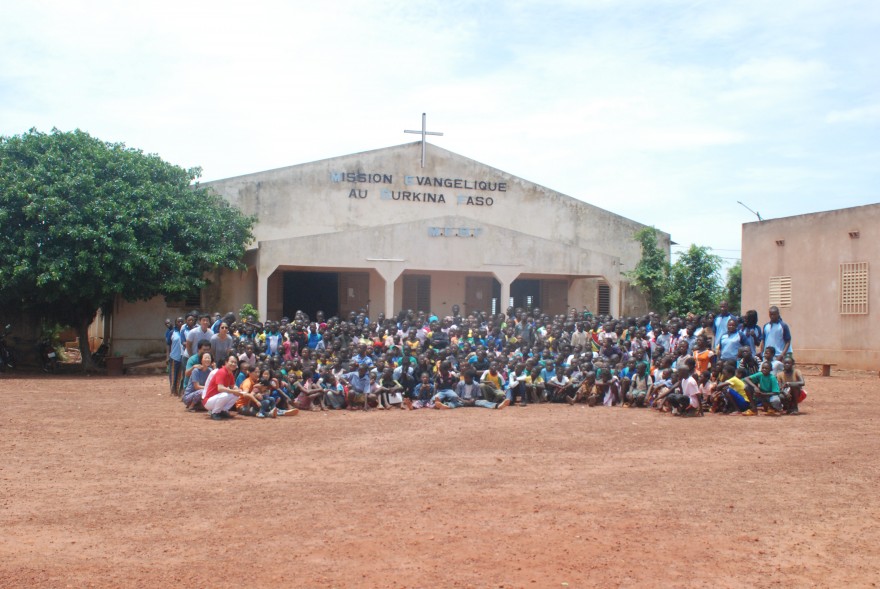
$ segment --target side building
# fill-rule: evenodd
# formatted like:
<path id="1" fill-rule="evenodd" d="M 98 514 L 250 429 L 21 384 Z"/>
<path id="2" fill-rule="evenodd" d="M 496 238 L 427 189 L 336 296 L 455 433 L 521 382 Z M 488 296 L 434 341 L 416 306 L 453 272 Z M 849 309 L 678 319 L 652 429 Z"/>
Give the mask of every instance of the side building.
<path id="1" fill-rule="evenodd" d="M 880 332 L 872 319 L 880 309 L 880 290 L 871 287 L 871 267 L 880 265 L 880 203 L 856 207 L 748 223 L 742 226 L 742 309 L 757 309 L 760 316 L 766 319 L 769 306 L 777 306 L 784 321 L 791 326 L 794 358 L 801 363 L 837 364 L 841 368 L 876 370 L 880 367 Z"/>
<path id="2" fill-rule="evenodd" d="M 454 304 L 463 312 L 503 312 L 509 306 L 541 309 L 554 315 L 575 308 L 616 315 L 647 313 L 644 297 L 625 279 L 625 272 L 634 268 L 642 254 L 633 234 L 644 225 L 427 143 L 426 164 L 421 168 L 421 141 L 387 148 L 204 183 L 246 214 L 256 216 L 255 239 L 246 255 L 247 270 L 211 276 L 211 285 L 183 301 L 117 302 L 113 313 L 113 352 L 143 357 L 162 342 L 162 320 L 194 308 L 220 312 L 235 311 L 244 303 L 256 304 L 263 319 L 279 319 L 301 309 L 312 314 L 320 308 L 328 317 L 366 309 L 373 318 L 381 312 L 389 317 L 404 308 L 449 314 Z M 670 235 L 660 232 L 657 244 L 669 255 Z"/>

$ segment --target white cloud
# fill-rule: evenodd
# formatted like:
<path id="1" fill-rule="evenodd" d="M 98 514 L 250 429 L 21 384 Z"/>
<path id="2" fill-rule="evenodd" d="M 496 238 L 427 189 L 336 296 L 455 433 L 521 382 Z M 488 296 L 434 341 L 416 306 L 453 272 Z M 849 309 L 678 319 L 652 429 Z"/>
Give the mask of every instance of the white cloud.
<path id="1" fill-rule="evenodd" d="M 208 180 L 412 141 L 403 128 L 418 128 L 420 112 L 428 112 L 428 127 L 447 134 L 430 140 L 443 147 L 674 233 L 673 239 L 684 244 L 739 234 L 740 211 L 724 209 L 708 233 L 696 213 L 713 203 L 770 199 L 792 215 L 809 205 L 808 198 L 845 185 L 850 194 L 876 195 L 877 167 L 859 155 L 880 152 L 880 139 L 855 125 L 829 125 L 825 123 L 877 122 L 880 109 L 869 97 L 880 96 L 874 57 L 880 50 L 875 32 L 880 16 L 872 0 L 739 0 L 721 3 L 695 3 L 688 0 L 521 0 L 513 2 L 350 0 L 330 3 L 278 2 L 157 2 L 146 5 L 104 2 L 44 4 L 1 1 L 4 17 L 0 53 L 0 134 L 20 133 L 31 127 L 84 128 L 102 139 L 125 142 L 184 166 L 203 165 Z"/>
<path id="2" fill-rule="evenodd" d="M 843 110 L 835 110 L 830 112 L 826 117 L 826 121 L 830 123 L 871 123 L 880 122 L 880 103 L 871 105 Z"/>

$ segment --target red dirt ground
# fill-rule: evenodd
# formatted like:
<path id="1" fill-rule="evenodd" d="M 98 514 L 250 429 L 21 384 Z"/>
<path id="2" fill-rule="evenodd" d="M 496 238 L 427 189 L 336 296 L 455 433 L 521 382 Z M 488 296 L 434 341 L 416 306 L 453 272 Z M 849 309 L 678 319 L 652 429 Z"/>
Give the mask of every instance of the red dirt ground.
<path id="1" fill-rule="evenodd" d="M 810 394 L 800 417 L 730 417 L 676 418 L 638 409 L 535 406 L 493 412 L 479 408 L 450 411 L 310 413 L 271 421 L 245 417 L 221 423 L 187 411 L 166 393 L 164 377 L 2 377 L 6 405 L 0 417 L 0 502 L 0 587 L 871 587 L 880 580 L 879 381 L 876 374 L 841 372 L 830 378 L 807 375 Z"/>

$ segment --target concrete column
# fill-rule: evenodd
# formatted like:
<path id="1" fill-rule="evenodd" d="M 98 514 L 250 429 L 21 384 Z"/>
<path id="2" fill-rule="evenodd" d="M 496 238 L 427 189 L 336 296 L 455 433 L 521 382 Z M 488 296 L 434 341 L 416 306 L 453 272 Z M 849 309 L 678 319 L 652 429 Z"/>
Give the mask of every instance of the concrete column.
<path id="1" fill-rule="evenodd" d="M 500 293 L 499 308 L 496 312 L 505 313 L 509 305 L 511 284 L 519 276 L 519 268 L 498 268 L 493 270 L 493 274 L 500 284 Z"/>
<path id="2" fill-rule="evenodd" d="M 385 276 L 385 298 L 384 313 L 386 318 L 395 317 L 394 298 L 394 283 L 396 279 L 390 279 Z"/>
<path id="3" fill-rule="evenodd" d="M 620 316 L 620 297 L 621 295 L 620 280 L 608 280 L 610 295 L 610 312 L 612 316 L 616 318 Z"/>
<path id="4" fill-rule="evenodd" d="M 376 271 L 385 282 L 385 286 L 384 290 L 385 294 L 384 311 L 386 317 L 394 317 L 396 312 L 394 305 L 394 283 L 404 270 L 401 264 L 386 262 L 380 262 L 375 267 Z"/>
<path id="5" fill-rule="evenodd" d="M 510 304 L 510 288 L 512 280 L 508 280 L 505 276 L 504 280 L 499 278 L 500 286 L 500 299 L 498 313 L 506 313 L 507 309 Z"/>
<path id="6" fill-rule="evenodd" d="M 265 321 L 268 314 L 268 279 L 274 270 L 274 269 L 259 268 L 257 272 L 257 308 L 260 315 L 260 320 Z"/>

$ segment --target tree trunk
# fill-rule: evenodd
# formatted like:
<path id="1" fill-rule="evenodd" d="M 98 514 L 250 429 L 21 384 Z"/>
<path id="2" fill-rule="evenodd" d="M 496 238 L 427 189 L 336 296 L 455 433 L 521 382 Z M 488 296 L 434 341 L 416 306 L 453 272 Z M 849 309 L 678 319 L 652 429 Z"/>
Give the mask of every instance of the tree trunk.
<path id="1" fill-rule="evenodd" d="M 80 318 L 76 326 L 82 360 L 82 370 L 85 372 L 96 372 L 97 368 L 92 359 L 89 341 L 88 329 L 93 317 L 91 318 Z"/>

